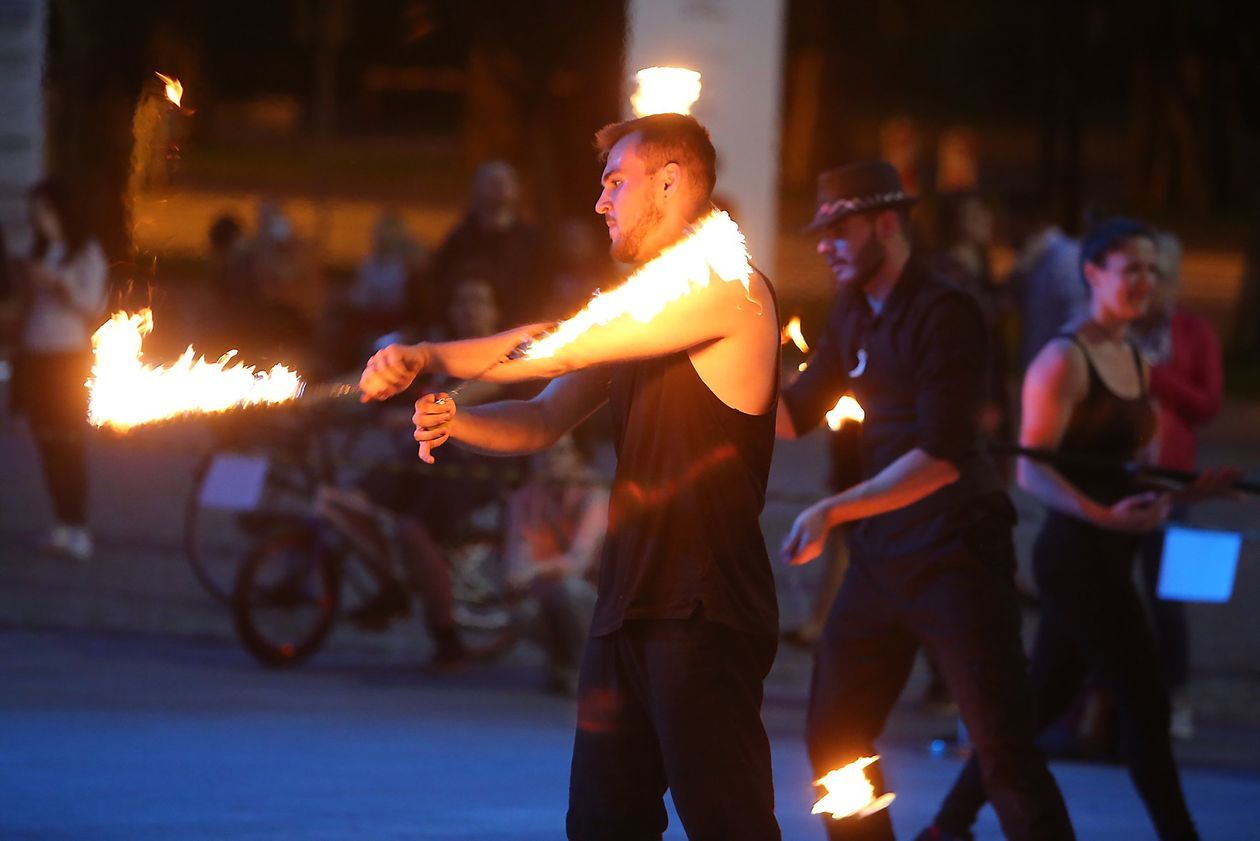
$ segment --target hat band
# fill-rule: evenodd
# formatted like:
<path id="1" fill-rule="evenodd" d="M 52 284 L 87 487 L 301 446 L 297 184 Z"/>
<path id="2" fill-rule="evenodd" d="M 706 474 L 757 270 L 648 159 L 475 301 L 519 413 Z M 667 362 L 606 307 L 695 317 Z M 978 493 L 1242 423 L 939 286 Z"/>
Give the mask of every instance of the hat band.
<path id="1" fill-rule="evenodd" d="M 907 195 L 902 190 L 854 199 L 838 199 L 831 202 L 820 204 L 817 215 L 831 215 L 842 211 L 847 213 L 856 212 L 875 207 L 894 203 L 908 199 Z"/>

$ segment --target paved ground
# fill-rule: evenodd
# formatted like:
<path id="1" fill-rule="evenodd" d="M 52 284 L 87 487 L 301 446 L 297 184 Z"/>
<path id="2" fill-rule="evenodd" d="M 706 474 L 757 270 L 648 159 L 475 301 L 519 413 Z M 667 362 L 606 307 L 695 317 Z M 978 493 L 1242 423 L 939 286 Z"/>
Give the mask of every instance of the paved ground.
<path id="1" fill-rule="evenodd" d="M 483 668 L 440 679 L 420 673 L 412 658 L 373 652 L 325 655 L 297 672 L 263 671 L 232 645 L 146 636 L 9 630 L 0 637 L 0 837 L 17 841 L 166 841 L 170 839 L 476 839 L 552 839 L 561 837 L 574 705 L 536 692 L 537 673 L 530 663 Z M 1082 839 L 1153 838 L 1124 771 L 1108 765 L 1054 764 Z M 810 780 L 800 736 L 804 697 L 776 683 L 768 694 L 765 715 L 773 743 L 780 820 L 787 840 L 822 836 L 810 814 Z M 1260 775 L 1186 767 L 1186 791 L 1205 838 L 1232 841 L 1254 838 L 1254 802 L 1260 795 Z M 881 759 L 898 795 L 893 815 L 904 836 L 927 820 L 959 762 L 932 758 L 916 743 L 890 738 Z M 981 839 L 1000 837 L 990 812 L 980 824 Z M 684 838 L 675 818 L 671 819 L 670 839 Z"/>

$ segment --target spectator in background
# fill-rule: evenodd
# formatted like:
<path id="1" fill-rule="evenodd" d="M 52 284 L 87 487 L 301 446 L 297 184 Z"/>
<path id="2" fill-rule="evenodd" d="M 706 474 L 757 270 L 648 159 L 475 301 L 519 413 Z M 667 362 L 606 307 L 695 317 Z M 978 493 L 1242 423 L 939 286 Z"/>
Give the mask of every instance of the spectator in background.
<path id="1" fill-rule="evenodd" d="M 37 447 L 44 478 L 52 500 L 56 521 L 44 545 L 47 550 L 79 560 L 87 560 L 94 551 L 88 524 L 88 473 L 86 451 L 87 392 L 84 385 L 91 369 L 90 336 L 99 325 L 106 303 L 108 266 L 103 250 L 87 228 L 78 206 L 64 183 L 49 178 L 33 187 L 28 196 L 34 243 L 29 259 L 25 261 L 22 322 L 13 391 L 15 409 L 27 416 Z"/>
<path id="2" fill-rule="evenodd" d="M 250 333 L 258 355 L 284 360 L 309 373 L 315 366 L 316 347 L 315 329 L 325 304 L 321 276 L 309 245 L 296 235 L 291 221 L 276 202 L 265 199 L 258 204 L 255 235 L 245 244 L 245 264 L 247 268 Z"/>
<path id="3" fill-rule="evenodd" d="M 549 299 L 543 316 L 550 318 L 567 318 L 585 306 L 594 292 L 607 285 L 613 277 L 613 270 L 606 250 L 599 247 L 588 224 L 574 217 L 560 221 L 556 228 L 553 249 L 554 268 Z"/>
<path id="4" fill-rule="evenodd" d="M 542 645 L 548 656 L 548 691 L 576 698 L 578 670 L 596 601 L 595 577 L 607 523 L 608 493 L 584 461 L 571 435 L 564 435 L 553 446 L 530 457 L 529 480 L 513 493 L 509 501 L 505 568 L 509 590 L 519 600 L 515 615 L 517 626 Z"/>
<path id="5" fill-rule="evenodd" d="M 1178 238 L 1163 232 L 1156 239 L 1159 270 L 1146 317 L 1136 322 L 1133 329 L 1146 358 L 1151 363 L 1150 390 L 1157 404 L 1159 436 L 1156 466 L 1193 471 L 1196 466 L 1196 429 L 1214 418 L 1221 408 L 1223 397 L 1222 350 L 1215 330 L 1208 320 L 1178 305 L 1182 248 Z M 1163 531 L 1156 531 L 1145 537 L 1140 555 L 1145 591 L 1149 599 L 1160 655 L 1172 703 L 1171 733 L 1178 738 L 1190 738 L 1194 732 L 1193 712 L 1187 694 L 1189 671 L 1189 644 L 1184 603 L 1158 598 L 1157 589 L 1163 546 Z M 1172 520 L 1185 520 L 1186 510 L 1180 506 L 1173 508 Z"/>
<path id="6" fill-rule="evenodd" d="M 420 243 L 411 237 L 401 216 L 394 210 L 385 210 L 380 214 L 374 227 L 372 251 L 364 258 L 346 295 L 345 305 L 338 313 L 332 332 L 340 338 L 335 343 L 336 349 L 342 352 L 338 369 L 347 364 L 356 365 L 373 351 L 372 342 L 389 333 L 407 328 L 419 328 L 422 324 L 411 321 L 408 310 L 410 292 L 424 265 L 426 254 Z"/>
<path id="7" fill-rule="evenodd" d="M 518 325 L 530 321 L 539 310 L 546 296 L 542 232 L 523 218 L 520 184 L 515 170 L 504 161 L 491 161 L 480 166 L 474 173 L 470 203 L 464 216 L 437 250 L 423 286 L 413 288 L 412 303 L 418 319 L 431 321 L 434 313 L 447 312 L 456 270 L 471 260 L 483 266 L 485 277 L 492 285 L 504 325 Z"/>
<path id="8" fill-rule="evenodd" d="M 943 195 L 938 210 L 937 250 L 932 259 L 934 270 L 972 295 L 980 305 L 989 339 L 989 369 L 986 374 L 983 400 L 978 421 L 981 432 L 992 439 L 1009 440 L 1011 436 L 1011 415 L 1007 382 L 1008 357 L 1003 326 L 1008 304 L 1006 287 L 996 282 L 991 271 L 989 251 L 993 240 L 993 213 L 980 195 L 972 190 Z"/>
<path id="9" fill-rule="evenodd" d="M 1016 254 L 1015 265 L 1006 284 L 1017 301 L 1021 321 L 1020 369 L 1025 370 L 1046 343 L 1061 333 L 1066 326 L 1082 319 L 1089 313 L 1089 293 L 1080 279 L 1080 243 L 1054 224 L 1042 205 L 1030 194 L 1016 192 L 1007 197 L 1007 237 Z"/>

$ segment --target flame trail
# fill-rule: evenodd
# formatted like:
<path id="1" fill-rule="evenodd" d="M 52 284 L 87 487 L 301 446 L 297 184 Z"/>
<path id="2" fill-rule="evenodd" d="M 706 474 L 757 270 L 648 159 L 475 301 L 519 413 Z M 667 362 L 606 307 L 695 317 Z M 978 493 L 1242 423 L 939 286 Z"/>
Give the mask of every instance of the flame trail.
<path id="1" fill-rule="evenodd" d="M 714 211 L 696 224 L 690 234 L 635 271 L 616 289 L 594 296 L 583 309 L 571 318 L 560 323 L 552 333 L 530 344 L 524 353 L 527 358 L 546 358 L 594 327 L 628 315 L 643 323 L 649 322 L 671 302 L 709 284 L 713 273 L 726 282 L 739 281 L 747 292 L 752 271 L 743 235 L 734 221 L 723 211 Z"/>
<path id="2" fill-rule="evenodd" d="M 230 351 L 214 362 L 207 362 L 204 357 L 194 359 L 194 349 L 190 345 L 176 362 L 166 367 L 143 364 L 142 338 L 153 330 L 153 313 L 147 308 L 137 313 L 116 312 L 92 337 L 94 360 L 91 376 L 86 383 L 89 393 L 88 421 L 95 426 L 107 426 L 124 431 L 136 426 L 192 413 L 211 413 L 251 405 L 283 403 L 296 399 L 303 383 L 297 373 L 278 363 L 265 373 L 240 363 L 229 365 L 236 351 Z"/>

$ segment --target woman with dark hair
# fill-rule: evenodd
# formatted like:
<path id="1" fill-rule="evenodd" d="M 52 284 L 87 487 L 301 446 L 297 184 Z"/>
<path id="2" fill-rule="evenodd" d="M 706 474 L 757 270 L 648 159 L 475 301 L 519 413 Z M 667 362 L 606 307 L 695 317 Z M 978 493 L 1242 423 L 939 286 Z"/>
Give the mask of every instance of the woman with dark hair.
<path id="1" fill-rule="evenodd" d="M 15 407 L 28 417 L 57 519 L 44 548 L 82 561 L 90 557 L 94 546 L 87 525 L 87 474 L 85 444 L 87 397 L 85 383 L 90 371 L 90 337 L 104 308 L 108 265 L 102 248 L 89 234 L 80 214 L 61 183 L 49 178 L 32 188 L 28 197 L 34 244 L 24 272 L 24 305 L 14 385 Z"/>
<path id="2" fill-rule="evenodd" d="M 1170 705 L 1153 637 L 1133 579 L 1133 565 L 1144 535 L 1163 526 L 1173 496 L 1135 487 L 1122 465 L 1148 455 L 1156 430 L 1156 412 L 1148 391 L 1149 369 L 1128 334 L 1131 324 L 1146 312 L 1158 271 L 1155 236 L 1149 228 L 1132 220 L 1112 219 L 1097 226 L 1082 243 L 1081 270 L 1091 293 L 1089 317 L 1045 345 L 1029 367 L 1024 384 L 1021 445 L 1070 455 L 1073 461 L 1045 462 L 1020 458 L 1017 471 L 1018 484 L 1049 509 L 1033 548 L 1033 568 L 1041 598 L 1041 616 L 1030 664 L 1029 686 L 1035 697 L 1040 727 L 1046 727 L 1062 715 L 1092 672 L 1116 697 L 1121 729 L 1121 749 L 1135 786 L 1161 839 L 1198 839 L 1185 801 L 1169 737 Z M 971 838 L 970 827 L 985 799 L 979 767 L 973 759 L 962 772 L 924 839 Z M 1200 498 L 1219 492 L 1227 473 L 1210 475 L 1186 493 Z"/>

